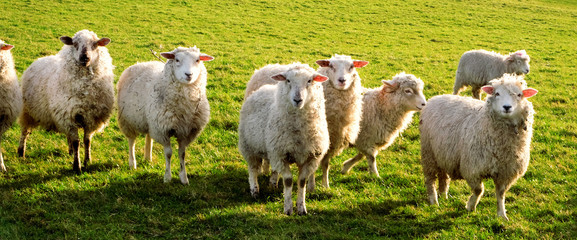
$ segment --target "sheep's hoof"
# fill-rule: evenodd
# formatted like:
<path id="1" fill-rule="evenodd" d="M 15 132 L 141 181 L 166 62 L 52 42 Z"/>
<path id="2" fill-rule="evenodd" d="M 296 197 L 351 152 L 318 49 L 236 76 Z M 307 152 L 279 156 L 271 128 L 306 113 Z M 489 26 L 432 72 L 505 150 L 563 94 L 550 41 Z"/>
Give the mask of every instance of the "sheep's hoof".
<path id="1" fill-rule="evenodd" d="M 257 188 L 253 188 L 255 189 L 251 189 L 251 196 L 256 199 L 259 197 L 259 189 Z"/>
<path id="2" fill-rule="evenodd" d="M 81 174 L 82 172 L 80 167 L 75 165 L 73 167 L 73 171 L 77 174 Z"/>
<path id="3" fill-rule="evenodd" d="M 289 215 L 287 216 L 291 216 L 293 212 L 292 206 L 291 208 L 286 209 L 284 210 L 284 214 Z"/>
<path id="4" fill-rule="evenodd" d="M 503 220 L 508 221 L 509 221 L 509 219 L 506 215 L 505 213 L 500 213 L 497 215 L 503 219 Z"/>
<path id="5" fill-rule="evenodd" d="M 164 183 L 170 183 L 172 179 L 173 178 L 169 175 L 167 176 L 166 174 L 164 177 Z"/>
<path id="6" fill-rule="evenodd" d="M 6 168 L 3 163 L 0 167 L 0 171 L 3 172 L 7 172 Z"/>
<path id="7" fill-rule="evenodd" d="M 180 179 L 182 184 L 187 185 L 189 184 L 189 181 L 187 177 L 185 172 L 181 172 L 179 175 Z"/>
<path id="8" fill-rule="evenodd" d="M 304 205 L 304 204 L 300 205 L 297 205 L 297 212 L 299 216 L 307 215 L 307 211 L 305 206 Z"/>
<path id="9" fill-rule="evenodd" d="M 18 156 L 20 157 L 24 157 L 25 156 L 25 152 L 24 148 L 19 147 L 17 151 L 18 152 Z"/>

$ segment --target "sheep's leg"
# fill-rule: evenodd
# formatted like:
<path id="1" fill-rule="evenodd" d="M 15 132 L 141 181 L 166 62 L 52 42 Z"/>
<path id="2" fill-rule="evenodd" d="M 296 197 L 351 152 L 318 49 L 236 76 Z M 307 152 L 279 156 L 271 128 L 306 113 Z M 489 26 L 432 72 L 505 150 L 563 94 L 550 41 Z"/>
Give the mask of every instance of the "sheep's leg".
<path id="1" fill-rule="evenodd" d="M 270 164 L 268 160 L 269 159 L 264 159 L 263 163 L 262 161 L 261 172 L 262 174 L 266 175 L 270 174 Z"/>
<path id="2" fill-rule="evenodd" d="M 259 171 L 261 168 L 262 163 L 262 159 L 260 157 L 256 156 L 249 156 L 244 158 L 247 160 L 248 173 L 249 175 L 248 179 L 250 187 L 251 196 L 255 198 L 257 198 L 259 194 L 259 188 L 258 179 Z"/>
<path id="3" fill-rule="evenodd" d="M 68 134 L 67 139 L 70 144 L 71 144 L 73 152 L 72 154 L 73 160 L 73 170 L 78 174 L 82 173 L 81 172 L 81 167 L 79 159 L 79 140 L 78 131 L 79 130 L 75 129 Z"/>
<path id="4" fill-rule="evenodd" d="M 504 182 L 494 180 L 495 184 L 496 192 L 496 197 L 498 205 L 498 210 L 497 212 L 499 217 L 501 217 L 505 220 L 507 221 L 509 220 L 506 214 L 505 203 L 505 194 L 508 190 L 510 186 L 510 184 L 502 183 Z"/>
<path id="5" fill-rule="evenodd" d="M 481 87 L 477 86 L 472 86 L 472 90 L 473 98 L 478 99 L 480 100 L 481 98 Z"/>
<path id="6" fill-rule="evenodd" d="M 364 157 L 365 156 L 361 153 L 358 153 L 356 156 L 348 160 L 343 163 L 341 173 L 344 174 L 348 174 L 351 168 L 353 167 L 361 161 Z"/>
<path id="7" fill-rule="evenodd" d="M 292 206 L 292 185 L 293 183 L 292 174 L 290 170 L 290 166 L 287 164 L 285 164 L 281 172 L 283 178 L 284 194 L 284 213 L 290 216 L 290 214 L 291 216 L 293 211 Z"/>
<path id="8" fill-rule="evenodd" d="M 69 138 L 68 140 L 67 138 L 68 150 L 68 154 L 71 156 L 73 156 L 74 151 L 73 150 L 72 143 Z"/>
<path id="9" fill-rule="evenodd" d="M 22 125 L 21 136 L 19 141 L 18 154 L 21 157 L 25 157 L 26 143 L 27 138 L 31 132 L 30 128 L 23 126 Z"/>
<path id="10" fill-rule="evenodd" d="M 484 190 L 484 186 L 481 179 L 475 179 L 471 180 L 467 179 L 467 181 L 473 192 L 468 201 L 466 205 L 466 209 L 469 211 L 475 211 L 477 205 L 480 199 L 480 198 L 483 194 Z"/>
<path id="11" fill-rule="evenodd" d="M 329 178 L 328 178 L 330 167 L 330 159 L 332 158 L 332 154 L 330 155 L 328 154 L 324 156 L 321 162 L 322 170 L 322 186 L 328 189 L 329 187 L 330 189 L 329 182 Z"/>
<path id="12" fill-rule="evenodd" d="M 271 174 L 269 181 L 269 185 L 273 188 L 275 189 L 279 187 L 278 186 L 279 173 L 275 171 L 272 171 Z"/>
<path id="13" fill-rule="evenodd" d="M 85 149 L 84 164 L 85 169 L 91 161 L 91 143 L 92 133 L 87 133 L 85 129 L 84 138 L 84 147 Z"/>
<path id="14" fill-rule="evenodd" d="M 152 162 L 152 156 L 151 158 L 152 152 L 153 141 L 149 134 L 146 134 L 145 140 L 144 157 L 145 160 L 150 160 L 148 161 Z"/>
<path id="15" fill-rule="evenodd" d="M 315 184 L 316 186 L 315 179 L 315 175 L 313 171 L 309 177 L 307 185 L 307 191 L 312 193 L 313 192 L 315 191 Z"/>
<path id="16" fill-rule="evenodd" d="M 380 176 L 377 169 L 376 162 L 376 156 L 378 152 L 376 152 L 371 155 L 366 155 L 367 159 L 368 166 L 369 168 L 369 172 L 372 174 L 374 174 L 377 175 L 375 176 L 380 178 Z"/>
<path id="17" fill-rule="evenodd" d="M 448 199 L 448 192 L 450 181 L 450 179 L 448 175 L 443 171 L 442 171 L 438 173 L 439 185 L 439 191 L 442 196 L 446 199 Z"/>
<path id="18" fill-rule="evenodd" d="M 164 183 L 167 183 L 171 182 L 172 175 L 171 174 L 171 162 L 170 164 L 172 153 L 172 149 L 169 141 L 168 144 L 164 145 L 164 153 L 166 165 L 165 168 Z"/>
<path id="19" fill-rule="evenodd" d="M 128 137 L 129 153 L 129 157 L 128 162 L 129 164 L 129 168 L 134 170 L 135 169 L 137 168 L 137 164 L 135 158 L 135 143 L 136 137 Z"/>
<path id="20" fill-rule="evenodd" d="M 457 95 L 466 87 L 464 86 L 459 82 L 461 81 L 456 80 L 453 88 L 453 95 Z"/>
<path id="21" fill-rule="evenodd" d="M 179 141 L 179 147 L 178 151 L 180 163 L 180 168 L 179 177 L 181 181 L 181 183 L 186 185 L 190 183 L 189 182 L 186 171 L 185 164 L 185 156 L 186 152 L 187 144 L 181 141 L 180 143 Z"/>
<path id="22" fill-rule="evenodd" d="M 6 172 L 6 166 L 5 168 L 3 157 L 1 148 L 2 136 L 0 136 L 0 171 L 2 172 Z"/>
<path id="23" fill-rule="evenodd" d="M 429 203 L 432 205 L 438 205 L 437 194 L 435 187 L 435 183 L 437 179 L 437 177 L 435 173 L 429 172 L 424 169 L 425 171 L 425 184 L 426 186 Z"/>
<path id="24" fill-rule="evenodd" d="M 300 215 L 306 215 L 307 213 L 305 201 L 306 190 L 305 189 L 306 181 L 310 176 L 310 175 L 314 173 L 314 169 L 311 165 L 310 163 L 298 168 L 300 169 L 299 170 L 298 182 L 297 193 L 297 199 L 296 203 L 297 209 L 297 213 Z"/>

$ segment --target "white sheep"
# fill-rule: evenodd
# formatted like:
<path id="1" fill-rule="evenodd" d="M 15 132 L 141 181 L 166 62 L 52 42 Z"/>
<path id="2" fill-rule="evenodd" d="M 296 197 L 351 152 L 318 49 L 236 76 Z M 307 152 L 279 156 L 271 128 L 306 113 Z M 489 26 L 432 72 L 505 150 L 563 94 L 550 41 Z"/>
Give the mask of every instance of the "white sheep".
<path id="1" fill-rule="evenodd" d="M 12 125 L 16 120 L 20 114 L 22 109 L 22 94 L 20 89 L 12 55 L 10 51 L 13 47 L 13 45 L 8 44 L 1 40 L 0 41 L 0 171 L 6 171 L 2 154 L 1 147 L 2 136 Z"/>
<path id="2" fill-rule="evenodd" d="M 305 197 L 305 186 L 307 178 L 313 174 L 329 146 L 329 136 L 325 114 L 324 97 L 321 82 L 326 81 L 328 78 L 316 72 L 306 64 L 295 63 L 288 66 L 286 71 L 270 76 L 274 80 L 279 81 L 279 84 L 262 86 L 245 100 L 240 113 L 239 130 L 239 150 L 247 162 L 249 175 L 250 190 L 253 197 L 258 197 L 259 187 L 257 177 L 261 168 L 262 160 L 266 159 L 270 160 L 270 165 L 273 171 L 282 175 L 284 188 L 284 214 L 292 215 L 292 175 L 289 164 L 295 163 L 299 168 L 297 199 L 297 211 L 299 215 L 306 214 Z"/>
<path id="3" fill-rule="evenodd" d="M 464 53 L 460 59 L 457 71 L 453 90 L 453 94 L 456 95 L 467 86 L 471 86 L 473 97 L 480 100 L 481 87 L 487 85 L 490 80 L 501 77 L 504 73 L 516 74 L 520 75 L 529 73 L 530 67 L 529 63 L 530 59 L 525 50 L 521 50 L 504 56 L 498 53 L 484 50 L 472 50 Z"/>
<path id="4" fill-rule="evenodd" d="M 146 134 L 145 159 L 151 160 L 151 151 L 153 139 L 163 145 L 166 164 L 164 183 L 170 182 L 172 177 L 170 161 L 172 154 L 170 137 L 175 137 L 178 143 L 178 156 L 180 160 L 180 170 L 179 177 L 182 184 L 189 184 L 185 167 L 185 154 L 187 146 L 198 137 L 210 119 L 210 109 L 206 94 L 207 72 L 203 62 L 213 60 L 214 57 L 204 54 L 196 46 L 192 48 L 179 47 L 170 52 L 161 53 L 160 55 L 169 60 L 164 64 L 158 61 L 139 63 L 128 68 L 122 73 L 117 84 L 118 94 L 118 121 L 121 130 L 128 139 L 129 147 L 129 165 L 130 169 L 136 169 L 135 150 L 135 139 L 140 134 Z"/>
<path id="5" fill-rule="evenodd" d="M 495 184 L 498 207 L 497 214 L 508 221 L 504 204 L 505 194 L 512 184 L 526 172 L 529 162 L 534 110 L 531 103 L 526 99 L 535 95 L 537 90 L 530 88 L 525 88 L 523 77 L 506 74 L 500 78 L 492 81 L 481 89 L 489 95 L 485 101 L 453 95 L 444 95 L 431 98 L 426 107 L 422 111 L 420 118 L 421 148 L 421 162 L 423 169 L 429 202 L 433 204 L 438 204 L 434 181 L 439 180 L 439 190 L 446 198 L 449 186 L 450 179 L 465 179 L 473 192 L 466 205 L 467 211 L 474 211 L 484 190 L 482 180 L 486 178 L 492 178 Z"/>
<path id="6" fill-rule="evenodd" d="M 90 148 L 92 135 L 105 127 L 114 107 L 113 67 L 111 58 L 105 46 L 110 42 L 110 38 L 98 38 L 95 33 L 87 30 L 81 30 L 75 34 L 73 38 L 66 36 L 60 38 L 64 45 L 58 54 L 41 58 L 32 63 L 22 76 L 22 89 L 24 100 L 24 107 L 19 120 L 22 130 L 18 152 L 21 157 L 25 156 L 26 138 L 34 127 L 39 126 L 66 134 L 70 153 L 74 158 L 73 169 L 76 173 L 81 173 L 79 158 L 79 128 L 84 129 L 84 145 L 85 149 L 84 168 L 91 160 Z"/>
<path id="7" fill-rule="evenodd" d="M 329 77 L 329 81 L 323 82 L 324 93 L 326 101 L 326 115 L 330 138 L 330 145 L 329 149 L 321 162 L 322 170 L 322 186 L 329 189 L 329 181 L 328 176 L 330 159 L 340 153 L 351 144 L 354 144 L 360 131 L 360 124 L 362 116 L 362 92 L 361 79 L 356 69 L 366 66 L 369 62 L 368 61 L 354 60 L 349 56 L 335 54 L 331 59 L 315 61 L 320 67 L 317 71 L 318 73 Z M 309 191 L 314 191 L 315 183 L 314 174 L 312 174 L 307 187 Z"/>
<path id="8" fill-rule="evenodd" d="M 423 91 L 424 84 L 422 80 L 413 75 L 402 72 L 393 77 L 390 81 L 382 80 L 383 86 L 375 89 L 371 89 L 366 92 L 363 97 L 363 114 L 361 122 L 361 130 L 355 143 L 354 146 L 359 152 L 356 156 L 344 162 L 342 166 L 342 173 L 347 174 L 349 170 L 366 156 L 370 172 L 379 176 L 376 166 L 376 156 L 379 150 L 385 149 L 392 144 L 396 137 L 411 123 L 414 112 L 419 111 L 426 105 L 426 101 Z"/>

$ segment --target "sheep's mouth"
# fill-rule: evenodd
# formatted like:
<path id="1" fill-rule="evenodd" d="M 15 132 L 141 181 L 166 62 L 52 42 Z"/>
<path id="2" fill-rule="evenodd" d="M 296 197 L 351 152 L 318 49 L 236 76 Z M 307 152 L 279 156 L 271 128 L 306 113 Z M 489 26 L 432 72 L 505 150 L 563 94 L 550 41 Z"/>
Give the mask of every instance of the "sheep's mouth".
<path id="1" fill-rule="evenodd" d="M 423 107 L 416 107 L 419 111 L 423 109 Z"/>

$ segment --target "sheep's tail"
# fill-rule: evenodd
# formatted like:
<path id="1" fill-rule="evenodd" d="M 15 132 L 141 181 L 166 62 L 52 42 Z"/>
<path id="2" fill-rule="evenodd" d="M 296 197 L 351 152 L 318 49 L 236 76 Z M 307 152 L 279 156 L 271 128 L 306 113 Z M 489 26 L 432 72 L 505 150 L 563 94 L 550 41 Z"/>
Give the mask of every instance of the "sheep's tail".
<path id="1" fill-rule="evenodd" d="M 165 63 L 165 61 L 157 55 L 157 51 L 156 53 L 153 49 L 150 49 L 151 53 L 158 59 L 162 62 Z"/>

